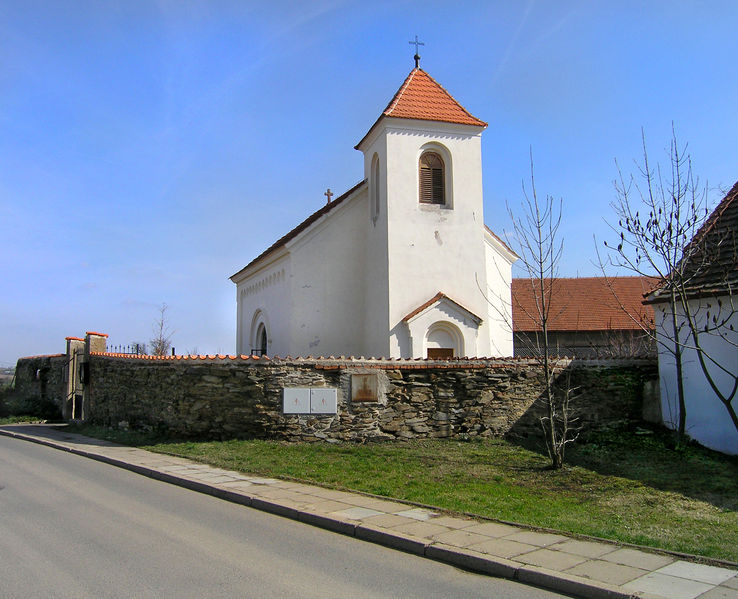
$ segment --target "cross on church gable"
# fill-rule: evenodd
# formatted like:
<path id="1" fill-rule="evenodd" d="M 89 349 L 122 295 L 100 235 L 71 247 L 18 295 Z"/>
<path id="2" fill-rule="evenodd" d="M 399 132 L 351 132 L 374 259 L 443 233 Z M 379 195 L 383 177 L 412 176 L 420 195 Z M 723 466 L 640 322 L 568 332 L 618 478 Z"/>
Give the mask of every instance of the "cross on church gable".
<path id="1" fill-rule="evenodd" d="M 329 187 L 324 194 L 325 195 L 327 199 L 327 203 L 330 203 L 331 201 L 332 196 L 334 195 L 333 192 L 332 193 Z"/>

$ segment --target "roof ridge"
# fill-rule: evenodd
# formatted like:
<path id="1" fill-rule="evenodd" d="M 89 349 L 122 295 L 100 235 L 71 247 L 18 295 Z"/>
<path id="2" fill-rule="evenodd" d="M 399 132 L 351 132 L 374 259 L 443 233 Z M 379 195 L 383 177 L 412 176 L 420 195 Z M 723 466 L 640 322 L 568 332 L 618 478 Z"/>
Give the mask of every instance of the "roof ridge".
<path id="1" fill-rule="evenodd" d="M 387 114 L 392 111 L 399 102 L 400 99 L 409 85 L 415 74 L 421 68 L 415 67 L 406 78 L 401 86 L 398 90 L 385 108 L 382 112 L 382 114 L 390 116 Z"/>
<path id="2" fill-rule="evenodd" d="M 706 221 L 690 242 L 690 244 L 699 242 L 703 238 L 711 232 L 715 225 L 720 219 L 724 213 L 738 196 L 738 182 L 736 182 L 732 188 L 718 204 Z"/>

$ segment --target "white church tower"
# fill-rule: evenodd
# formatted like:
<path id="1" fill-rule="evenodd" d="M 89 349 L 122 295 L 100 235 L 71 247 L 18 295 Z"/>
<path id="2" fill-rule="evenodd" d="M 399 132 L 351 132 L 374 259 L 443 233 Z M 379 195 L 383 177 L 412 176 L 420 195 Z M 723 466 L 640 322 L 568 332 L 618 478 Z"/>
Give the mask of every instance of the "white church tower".
<path id="1" fill-rule="evenodd" d="M 500 292 L 509 299 L 509 281 L 498 281 L 509 271 L 514 255 L 484 227 L 481 150 L 481 134 L 487 124 L 466 111 L 454 98 L 423 70 L 415 67 L 383 113 L 356 147 L 364 153 L 365 175 L 368 180 L 372 226 L 369 236 L 367 272 L 369 305 L 385 305 L 387 310 L 374 312 L 366 324 L 365 334 L 379 354 L 411 357 L 512 355 L 511 339 L 491 339 L 491 333 L 503 334 L 510 324 L 501 321 L 506 308 L 498 304 Z M 490 249 L 505 255 L 488 269 L 486 255 Z M 492 289 L 488 288 L 488 270 L 491 279 Z"/>
<path id="2" fill-rule="evenodd" d="M 317 211 L 231 278 L 238 285 L 238 353 L 254 350 L 272 355 L 354 355 L 417 358 L 508 356 L 513 354 L 510 306 L 511 265 L 518 257 L 484 225 L 480 135 L 488 125 L 468 112 L 417 64 L 383 112 L 356 147 L 364 154 L 364 181 Z"/>

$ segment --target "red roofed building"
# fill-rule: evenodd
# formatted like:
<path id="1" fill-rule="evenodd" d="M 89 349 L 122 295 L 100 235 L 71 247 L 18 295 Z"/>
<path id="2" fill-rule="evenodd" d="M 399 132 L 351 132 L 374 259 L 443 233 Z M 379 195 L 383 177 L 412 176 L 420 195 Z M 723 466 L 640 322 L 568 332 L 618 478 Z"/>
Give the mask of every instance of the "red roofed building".
<path id="1" fill-rule="evenodd" d="M 643 331 L 640 323 L 645 324 L 649 329 L 653 329 L 653 308 L 643 304 L 645 295 L 654 288 L 657 280 L 643 277 L 583 278 L 563 278 L 544 281 L 546 289 L 553 284 L 548 321 L 549 344 L 558 356 L 581 357 L 613 357 L 656 356 L 655 345 Z M 536 356 L 541 344 L 540 293 L 538 279 L 520 279 L 512 280 L 514 345 L 516 356 Z"/>
<path id="2" fill-rule="evenodd" d="M 364 154 L 363 180 L 304 219 L 230 278 L 237 286 L 238 318 L 237 353 L 265 353 L 271 355 L 343 355 L 415 358 L 465 356 L 511 356 L 513 349 L 509 324 L 511 265 L 518 257 L 483 224 L 481 136 L 487 124 L 470 113 L 425 71 L 415 66 L 356 148 Z"/>

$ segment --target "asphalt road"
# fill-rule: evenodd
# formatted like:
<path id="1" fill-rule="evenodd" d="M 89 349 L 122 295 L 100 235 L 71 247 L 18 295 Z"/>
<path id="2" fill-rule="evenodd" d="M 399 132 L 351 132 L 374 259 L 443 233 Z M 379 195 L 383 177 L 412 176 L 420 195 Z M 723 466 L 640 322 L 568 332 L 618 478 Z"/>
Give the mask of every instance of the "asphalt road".
<path id="1" fill-rule="evenodd" d="M 502 599 L 553 599 L 562 595 L 511 582 L 468 573 L 449 566 L 326 531 L 147 478 L 105 464 L 35 444 L 0 436 L 0 598 L 35 597 L 115 598 L 130 597 L 319 597 L 323 598 L 406 597 L 440 598 L 457 597 L 492 597 Z"/>

